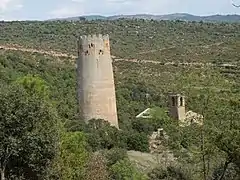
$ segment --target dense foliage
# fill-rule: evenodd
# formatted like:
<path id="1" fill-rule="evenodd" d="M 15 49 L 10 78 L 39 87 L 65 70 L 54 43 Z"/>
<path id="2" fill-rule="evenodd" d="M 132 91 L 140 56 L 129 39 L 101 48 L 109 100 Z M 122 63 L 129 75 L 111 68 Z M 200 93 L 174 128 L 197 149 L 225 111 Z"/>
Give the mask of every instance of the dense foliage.
<path id="1" fill-rule="evenodd" d="M 0 153 L 0 168 L 6 178 L 13 179 L 96 179 L 206 179 L 238 179 L 240 163 L 239 104 L 239 67 L 222 68 L 209 66 L 179 66 L 148 63 L 117 61 L 113 63 L 116 88 L 118 114 L 121 132 L 102 120 L 92 120 L 87 126 L 82 122 L 77 113 L 76 88 L 76 75 L 74 63 L 71 58 L 59 58 L 33 53 L 4 50 L 0 50 L 0 134 L 1 138 Z M 75 54 L 75 37 L 80 34 L 99 33 L 106 33 L 110 34 L 112 46 L 112 53 L 118 57 L 143 59 L 167 62 L 212 62 L 216 64 L 230 62 L 238 65 L 240 44 L 240 25 L 223 23 L 213 24 L 209 23 L 131 20 L 119 20 L 115 21 L 67 22 L 1 22 L 0 44 L 16 44 L 27 47 L 48 50 L 53 50 Z M 177 159 L 175 163 L 166 165 L 162 162 L 147 172 L 139 170 L 138 163 L 134 164 L 128 159 L 128 150 L 134 150 L 149 153 L 148 135 L 160 128 L 164 128 L 168 136 L 164 149 L 171 151 Z M 166 114 L 168 92 L 184 93 L 186 96 L 187 108 L 204 115 L 204 125 L 200 127 L 195 125 L 188 127 L 181 127 Z M 134 117 L 148 107 L 155 107 L 156 111 L 151 119 L 138 119 Z M 21 163 L 21 168 L 17 167 L 15 163 Z"/>
<path id="2" fill-rule="evenodd" d="M 0 40 L 1 44 L 13 44 L 22 45 L 27 47 L 48 50 L 55 50 L 76 55 L 76 40 L 77 36 L 95 33 L 109 34 L 111 39 L 112 54 L 118 57 L 129 58 L 134 58 L 151 60 L 155 60 L 163 62 L 175 61 L 194 62 L 214 62 L 219 63 L 234 62 L 238 60 L 238 50 L 240 46 L 239 36 L 240 28 L 239 23 L 212 23 L 175 21 L 160 21 L 138 20 L 131 20 L 121 19 L 114 21 L 86 21 L 68 22 L 64 21 L 54 22 L 50 21 L 46 22 L 2 22 L 0 25 Z"/>
<path id="3" fill-rule="evenodd" d="M 0 94 L 0 137 L 0 168 L 2 180 L 5 176 L 8 179 L 36 179 L 45 177 L 49 168 L 51 167 L 51 161 L 53 160 L 58 149 L 59 134 L 58 119 L 56 113 L 49 103 L 42 100 L 42 96 L 38 96 L 30 94 L 21 86 L 12 85 L 10 86 L 2 86 Z"/>

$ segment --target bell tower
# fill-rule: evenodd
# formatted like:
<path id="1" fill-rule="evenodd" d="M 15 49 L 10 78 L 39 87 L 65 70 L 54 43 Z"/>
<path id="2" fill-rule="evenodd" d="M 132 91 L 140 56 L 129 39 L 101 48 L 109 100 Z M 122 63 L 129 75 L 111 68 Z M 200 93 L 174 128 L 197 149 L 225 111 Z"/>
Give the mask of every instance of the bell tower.
<path id="1" fill-rule="evenodd" d="M 185 105 L 185 97 L 179 94 L 174 94 L 170 93 L 168 97 L 169 109 L 169 114 L 172 118 L 182 121 L 180 120 L 184 120 L 186 118 Z"/>

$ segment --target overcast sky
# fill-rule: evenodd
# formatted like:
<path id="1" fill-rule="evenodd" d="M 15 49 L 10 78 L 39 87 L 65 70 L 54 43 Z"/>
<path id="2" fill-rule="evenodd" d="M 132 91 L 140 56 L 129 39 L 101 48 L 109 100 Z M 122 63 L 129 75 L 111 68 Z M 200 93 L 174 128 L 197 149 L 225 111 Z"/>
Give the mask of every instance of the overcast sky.
<path id="1" fill-rule="evenodd" d="M 228 14 L 240 14 L 240 9 L 232 6 L 232 1 L 236 4 L 240 4 L 240 0 L 0 0 L 0 20 L 42 20 L 51 18 L 75 16 L 96 14 L 103 15 L 130 14 L 137 14 L 141 13 L 158 14 L 181 13 L 188 13 L 196 15 Z"/>

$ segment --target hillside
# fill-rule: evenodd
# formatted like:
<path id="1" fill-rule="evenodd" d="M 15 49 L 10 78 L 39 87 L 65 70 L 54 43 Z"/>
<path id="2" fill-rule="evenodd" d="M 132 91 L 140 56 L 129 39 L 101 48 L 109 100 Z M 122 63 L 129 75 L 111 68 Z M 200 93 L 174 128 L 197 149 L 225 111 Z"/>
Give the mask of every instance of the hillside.
<path id="1" fill-rule="evenodd" d="M 240 22 L 240 15 L 218 15 L 202 16 L 198 16 L 185 13 L 176 13 L 174 14 L 158 15 L 146 14 L 126 15 L 103 16 L 97 15 L 81 16 L 65 18 L 51 19 L 49 20 L 52 21 L 60 20 L 63 21 L 70 21 L 89 20 L 116 20 L 121 18 L 130 19 L 140 19 L 151 20 L 151 19 L 160 21 L 161 20 L 172 20 L 191 21 L 195 21 L 214 22 Z"/>
<path id="2" fill-rule="evenodd" d="M 65 123 L 66 133 L 70 133 L 66 141 L 65 157 L 60 157 L 68 163 L 58 164 L 63 168 L 61 172 L 66 172 L 74 178 L 76 168 L 82 168 L 84 163 L 94 163 L 94 160 L 81 158 L 87 153 L 98 150 L 109 152 L 110 166 L 108 163 L 108 169 L 112 174 L 117 173 L 132 176 L 135 172 L 127 162 L 121 161 L 123 157 L 119 149 L 115 153 L 105 149 L 118 148 L 128 151 L 127 156 L 142 169 L 147 169 L 150 177 L 162 177 L 177 179 L 192 179 L 196 180 L 203 179 L 203 175 L 213 179 L 222 175 L 229 180 L 237 179 L 239 163 L 239 124 L 240 70 L 239 66 L 240 48 L 240 24 L 236 23 L 209 23 L 136 20 L 117 20 L 115 21 L 64 22 L 1 22 L 0 47 L 0 81 L 1 87 L 7 86 L 28 75 L 34 75 L 44 80 L 49 88 L 49 100 L 55 108 L 60 120 Z M 96 130 L 88 129 L 82 124 L 77 115 L 75 58 L 76 54 L 76 39 L 78 34 L 109 33 L 111 39 L 112 55 L 115 56 L 113 61 L 117 100 L 117 105 L 120 127 L 122 131 L 117 131 L 107 126 Z M 167 96 L 168 92 L 183 93 L 186 97 L 186 108 L 204 114 L 205 119 L 203 129 L 195 125 L 179 128 L 177 123 L 161 112 L 153 119 L 135 119 L 136 115 L 148 107 L 159 106 L 163 111 L 167 106 Z M 163 127 L 170 137 L 165 145 L 171 152 L 181 168 L 169 166 L 159 160 L 158 155 L 154 156 L 148 153 L 148 135 L 158 127 Z M 73 136 L 72 132 L 81 133 L 77 141 L 69 138 Z M 92 168 L 90 172 L 98 172 L 90 174 L 98 175 L 105 171 Z M 17 123 L 13 123 L 13 129 L 19 122 L 13 114 L 11 121 L 16 119 Z M 81 150 L 72 151 L 74 144 Z M 86 142 L 82 140 L 82 135 L 86 136 Z M 155 166 L 161 169 L 151 170 Z M 168 161 L 167 157 L 163 157 L 164 161 Z M 24 119 L 26 113 L 21 113 Z M 41 154 L 36 157 L 43 158 Z M 80 175 L 85 174 L 79 170 Z M 207 164 L 207 170 L 203 168 Z M 231 65 L 225 66 L 228 62 Z M 85 147 L 86 143 L 90 147 Z M 18 171 L 22 173 L 22 168 Z M 138 173 L 142 173 L 141 169 Z"/>
<path id="3" fill-rule="evenodd" d="M 115 21 L 100 21 L 78 22 L 2 22 L 0 25 L 1 30 L 0 39 L 0 44 L 15 44 L 30 48 L 45 50 L 52 50 L 73 55 L 76 55 L 76 40 L 79 35 L 95 33 L 107 33 L 110 35 L 112 52 L 113 55 L 119 58 L 131 59 L 150 60 L 162 62 L 198 62 L 227 63 L 231 62 L 238 63 L 239 58 L 238 50 L 240 47 L 240 23 L 234 23 L 230 24 L 226 23 L 217 24 L 207 23 L 199 23 L 160 21 L 126 20 L 117 20 Z"/>
<path id="4" fill-rule="evenodd" d="M 121 126 L 123 128 L 128 126 L 128 119 L 131 119 L 150 105 L 163 107 L 167 106 L 166 96 L 168 92 L 184 92 L 188 98 L 188 108 L 196 109 L 198 103 L 194 101 L 194 96 L 199 93 L 204 92 L 204 88 L 208 88 L 213 93 L 217 93 L 223 99 L 236 98 L 239 93 L 238 89 L 239 85 L 239 71 L 237 67 L 233 67 L 233 69 L 225 68 L 221 67 L 192 65 L 181 65 L 154 63 L 140 63 L 129 61 L 114 61 L 114 69 L 118 110 Z M 15 80 L 19 77 L 29 74 L 37 75 L 44 79 L 51 88 L 52 97 L 57 104 L 58 110 L 62 118 L 74 119 L 77 104 L 75 94 L 75 84 L 76 80 L 75 67 L 75 61 L 70 57 L 53 57 L 46 54 L 40 54 L 36 52 L 29 52 L 6 50 L 0 50 L 1 58 L 0 75 L 1 84 L 7 84 Z M 144 96 L 147 92 L 151 98 L 147 100 Z"/>
<path id="5" fill-rule="evenodd" d="M 141 128 L 151 126 L 150 122 L 142 126 L 140 121 L 139 127 L 135 127 L 132 123 L 135 122 L 135 116 L 149 106 L 154 106 L 167 107 L 167 92 L 183 92 L 187 97 L 187 108 L 198 112 L 202 110 L 202 105 L 203 101 L 200 97 L 207 93 L 212 97 L 211 108 L 208 108 L 209 111 L 219 108 L 219 105 L 223 106 L 223 102 L 227 102 L 231 99 L 238 99 L 240 94 L 239 89 L 239 79 L 237 75 L 232 78 L 226 77 L 219 73 L 219 69 L 209 67 L 185 66 L 179 66 L 165 65 L 150 63 L 139 63 L 124 61 L 116 61 L 114 64 L 114 69 L 117 99 L 117 105 L 120 124 L 121 129 L 127 132 L 138 131 L 142 132 Z M 54 57 L 37 53 L 7 50 L 0 50 L 0 85 L 9 84 L 15 81 L 19 78 L 29 74 L 36 75 L 45 80 L 50 88 L 50 98 L 54 103 L 58 113 L 62 120 L 69 120 L 73 122 L 78 122 L 76 115 L 77 110 L 76 93 L 76 76 L 74 62 L 71 58 L 63 57 Z M 170 146 L 174 152 L 174 156 L 178 158 L 178 163 L 183 163 L 184 168 L 190 169 L 196 180 L 199 179 L 200 174 L 197 169 L 201 167 L 201 163 L 197 158 L 197 154 L 192 154 L 190 157 L 188 153 L 180 151 L 175 144 L 184 141 L 191 142 L 196 149 L 196 140 L 195 134 L 199 131 L 194 128 L 192 133 L 187 128 L 181 130 L 181 138 L 177 139 L 178 136 L 173 128 L 168 131 L 173 137 L 174 146 Z M 129 151 L 128 155 L 131 161 L 140 169 L 147 169 L 146 173 L 151 171 L 153 167 L 157 167 L 161 164 L 157 160 L 159 155 Z M 213 167 L 216 168 L 223 160 L 220 154 L 215 154 L 210 160 L 219 162 Z M 80 128 L 74 124 L 70 123 L 69 129 L 74 130 Z M 151 98 L 144 98 L 147 92 Z M 128 150 L 135 150 L 133 147 Z M 210 173 L 215 169 L 211 168 Z M 139 139 L 137 142 L 140 143 Z"/>
<path id="6" fill-rule="evenodd" d="M 110 34 L 111 51 L 115 58 L 115 71 L 117 87 L 121 87 L 128 82 L 134 81 L 134 84 L 139 83 L 148 88 L 157 99 L 161 97 L 166 93 L 173 90 L 186 91 L 186 87 L 204 87 L 206 82 L 200 79 L 204 77 L 198 76 L 200 72 L 209 74 L 211 76 L 217 72 L 216 78 L 222 79 L 222 82 L 216 79 L 216 82 L 221 82 L 219 85 L 214 82 L 211 86 L 215 89 L 231 89 L 231 84 L 225 86 L 224 79 L 226 78 L 234 83 L 238 82 L 238 67 L 232 65 L 239 65 L 240 33 L 240 24 L 236 23 L 231 24 L 225 23 L 218 24 L 208 23 L 192 23 L 184 22 L 129 20 L 118 20 L 114 21 L 69 22 L 2 22 L 0 25 L 3 33 L 0 34 L 0 46 L 13 47 L 20 47 L 33 51 L 35 49 L 43 53 L 46 51 L 48 55 L 52 54 L 56 54 L 57 58 L 70 60 L 72 64 L 76 54 L 76 39 L 78 35 L 97 33 L 106 33 Z M 140 112 L 145 107 L 140 107 L 129 113 L 133 116 Z M 220 64 L 226 64 L 230 63 L 231 66 L 225 68 Z M 55 68 L 55 64 L 53 59 L 51 67 Z M 190 82 L 189 78 L 196 78 Z M 154 104 L 160 104 L 157 100 Z M 222 66 L 211 66 L 219 64 Z M 183 62 L 189 64 L 179 64 Z M 188 73 L 192 74 L 192 77 L 188 75 Z M 178 77 L 182 77 L 180 82 Z M 159 62 L 157 64 L 150 62 Z M 30 55 L 27 59 L 31 59 Z M 154 76 L 153 80 L 150 76 Z M 123 108 L 119 105 L 119 109 Z M 148 64 L 142 62 L 149 62 Z M 43 68 L 49 68 L 48 66 Z"/>

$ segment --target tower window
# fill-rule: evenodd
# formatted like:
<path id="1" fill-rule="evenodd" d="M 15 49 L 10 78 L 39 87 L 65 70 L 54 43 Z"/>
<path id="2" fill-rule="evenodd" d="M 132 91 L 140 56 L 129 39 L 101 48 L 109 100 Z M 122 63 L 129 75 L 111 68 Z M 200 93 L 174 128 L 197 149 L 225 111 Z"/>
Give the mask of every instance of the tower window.
<path id="1" fill-rule="evenodd" d="M 94 47 L 94 44 L 92 43 L 88 45 L 90 47 L 88 48 Z"/>
<path id="2" fill-rule="evenodd" d="M 183 106 L 183 97 L 180 97 L 180 106 Z"/>
<path id="3" fill-rule="evenodd" d="M 88 55 L 89 53 L 87 49 L 85 52 L 85 55 Z"/>
<path id="4" fill-rule="evenodd" d="M 172 97 L 172 106 L 175 106 L 176 102 L 174 97 Z"/>
<path id="5" fill-rule="evenodd" d="M 99 50 L 99 55 L 102 54 L 103 54 L 103 50 Z"/>

